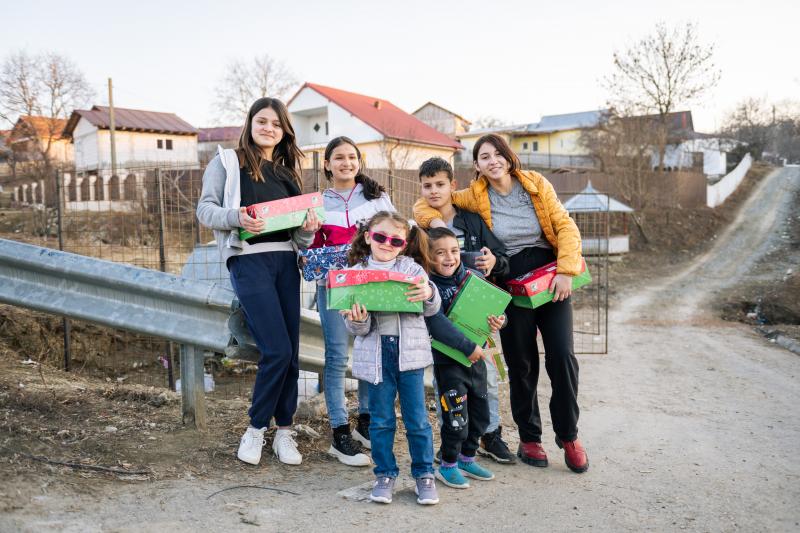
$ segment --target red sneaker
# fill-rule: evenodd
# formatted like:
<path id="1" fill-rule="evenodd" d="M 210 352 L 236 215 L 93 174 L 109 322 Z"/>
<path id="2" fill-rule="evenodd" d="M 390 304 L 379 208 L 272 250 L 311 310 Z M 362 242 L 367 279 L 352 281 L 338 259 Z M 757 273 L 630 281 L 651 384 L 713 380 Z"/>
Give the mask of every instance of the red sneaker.
<path id="1" fill-rule="evenodd" d="M 557 436 L 555 440 L 559 448 L 564 449 L 565 457 L 565 461 L 569 469 L 576 473 L 582 473 L 588 470 L 589 465 L 588 456 L 584 448 L 578 439 L 571 441 L 562 441 Z"/>
<path id="2" fill-rule="evenodd" d="M 539 467 L 548 467 L 548 461 L 546 453 L 541 443 L 539 442 L 520 442 L 517 454 L 521 461 L 529 465 Z"/>

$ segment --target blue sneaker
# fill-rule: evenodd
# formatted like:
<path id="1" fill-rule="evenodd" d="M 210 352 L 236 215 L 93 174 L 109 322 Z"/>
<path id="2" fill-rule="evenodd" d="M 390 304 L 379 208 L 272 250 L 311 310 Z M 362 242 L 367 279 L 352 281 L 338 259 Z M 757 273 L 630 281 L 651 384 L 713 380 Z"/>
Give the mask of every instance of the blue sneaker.
<path id="1" fill-rule="evenodd" d="M 457 466 L 450 467 L 440 466 L 435 473 L 436 478 L 438 479 L 447 486 L 452 488 L 463 489 L 470 488 L 470 483 L 466 480 Z"/>
<path id="2" fill-rule="evenodd" d="M 495 476 L 491 471 L 477 463 L 477 461 L 466 462 L 459 459 L 457 465 L 459 470 L 460 470 L 469 477 L 480 480 L 488 481 L 489 480 L 493 480 Z"/>

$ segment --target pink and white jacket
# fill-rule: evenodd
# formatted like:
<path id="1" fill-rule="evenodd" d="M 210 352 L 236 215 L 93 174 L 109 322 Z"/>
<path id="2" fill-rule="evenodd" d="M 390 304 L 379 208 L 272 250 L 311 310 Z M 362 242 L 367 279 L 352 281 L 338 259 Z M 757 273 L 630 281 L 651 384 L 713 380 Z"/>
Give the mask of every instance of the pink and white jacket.
<path id="1" fill-rule="evenodd" d="M 323 193 L 323 200 L 325 211 L 325 221 L 321 228 L 316 234 L 311 249 L 323 246 L 335 246 L 349 243 L 357 231 L 357 224 L 366 221 L 379 211 L 396 211 L 387 194 L 383 192 L 379 198 L 372 200 L 367 200 L 363 193 L 363 188 L 361 184 L 357 184 L 348 194 L 343 195 L 331 189 L 326 189 Z"/>

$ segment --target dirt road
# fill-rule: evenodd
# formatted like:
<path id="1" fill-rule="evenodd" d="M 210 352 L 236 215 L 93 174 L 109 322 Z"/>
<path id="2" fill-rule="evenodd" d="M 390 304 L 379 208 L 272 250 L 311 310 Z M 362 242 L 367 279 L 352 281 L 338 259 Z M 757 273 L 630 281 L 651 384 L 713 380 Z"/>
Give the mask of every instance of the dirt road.
<path id="1" fill-rule="evenodd" d="M 800 169 L 782 169 L 765 178 L 729 229 L 710 251 L 681 272 L 630 293 L 611 314 L 609 356 L 585 356 L 581 361 L 581 436 L 590 455 L 591 469 L 581 476 L 568 471 L 552 440 L 552 427 L 545 427 L 545 446 L 551 458 L 550 468 L 493 465 L 497 479 L 462 492 L 440 487 L 441 505 L 423 508 L 414 503 L 412 491 L 402 490 L 388 508 L 338 494 L 369 480 L 371 473 L 319 460 L 291 468 L 268 459 L 248 477 L 238 472 L 216 472 L 207 477 L 153 482 L 96 481 L 92 486 L 55 477 L 43 487 L 3 487 L 4 495 L 17 494 L 17 507 L 0 516 L 0 530 L 133 531 L 223 531 L 260 529 L 274 531 L 488 531 L 646 530 L 661 531 L 797 531 L 800 527 L 800 465 L 794 455 L 800 439 L 800 358 L 754 334 L 748 326 L 717 321 L 705 307 L 714 292 L 731 283 L 770 248 L 781 213 L 790 208 L 787 193 L 800 187 Z M 241 484 L 270 486 L 297 492 L 295 496 L 245 487 L 208 497 L 217 490 Z M 514 448 L 517 444 L 507 407 L 503 417 Z M 544 379 L 540 401 L 547 406 L 549 386 Z"/>

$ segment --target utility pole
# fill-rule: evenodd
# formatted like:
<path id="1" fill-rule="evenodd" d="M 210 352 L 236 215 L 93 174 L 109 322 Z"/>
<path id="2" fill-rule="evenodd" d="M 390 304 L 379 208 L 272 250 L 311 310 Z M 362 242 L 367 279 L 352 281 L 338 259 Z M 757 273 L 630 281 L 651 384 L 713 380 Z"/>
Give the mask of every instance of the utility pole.
<path id="1" fill-rule="evenodd" d="M 111 174 L 112 176 L 116 175 L 116 160 L 115 137 L 115 120 L 113 98 L 112 79 L 108 77 L 108 89 L 109 111 L 110 142 L 111 162 Z"/>

